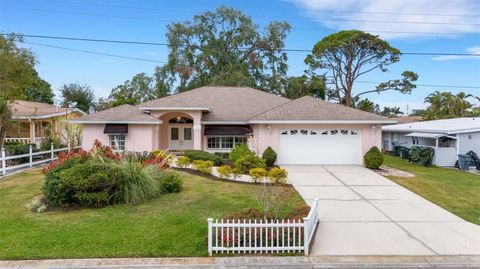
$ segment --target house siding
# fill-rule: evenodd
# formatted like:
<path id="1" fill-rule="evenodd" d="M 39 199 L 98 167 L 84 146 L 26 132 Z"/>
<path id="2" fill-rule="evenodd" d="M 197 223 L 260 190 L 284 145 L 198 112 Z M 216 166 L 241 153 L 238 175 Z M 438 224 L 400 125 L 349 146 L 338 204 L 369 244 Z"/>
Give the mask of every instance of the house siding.
<path id="1" fill-rule="evenodd" d="M 153 125 L 134 124 L 129 124 L 128 128 L 128 133 L 125 137 L 125 149 L 129 151 L 135 151 L 139 152 L 146 151 L 152 151 L 155 147 L 158 140 L 155 130 L 159 126 Z M 82 148 L 86 149 L 90 149 L 97 138 L 101 143 L 105 145 L 109 145 L 109 136 L 103 133 L 106 124 L 84 124 L 83 129 Z"/>
<path id="2" fill-rule="evenodd" d="M 468 133 L 458 134 L 459 146 L 459 152 L 460 154 L 464 154 L 471 150 L 472 150 L 478 154 L 480 154 L 480 132 L 470 132 L 472 133 Z"/>

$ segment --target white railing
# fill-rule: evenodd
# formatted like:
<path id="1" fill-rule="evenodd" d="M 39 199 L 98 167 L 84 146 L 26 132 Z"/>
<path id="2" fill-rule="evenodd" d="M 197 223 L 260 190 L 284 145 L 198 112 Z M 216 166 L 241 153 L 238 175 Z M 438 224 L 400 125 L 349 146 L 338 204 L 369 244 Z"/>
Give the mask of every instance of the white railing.
<path id="1" fill-rule="evenodd" d="M 302 220 L 244 220 L 229 220 L 208 218 L 208 253 L 210 256 L 214 253 L 240 253 L 244 254 L 275 253 L 297 253 L 304 252 L 305 256 L 309 254 L 309 247 L 318 223 L 318 199 L 315 199 L 307 217 Z"/>
<path id="2" fill-rule="evenodd" d="M 24 168 L 28 168 L 32 167 L 36 165 L 47 163 L 53 161 L 57 159 L 56 153 L 63 151 L 70 151 L 70 147 L 55 149 L 54 148 L 53 144 L 51 144 L 51 149 L 46 151 L 34 152 L 31 144 L 29 147 L 29 153 L 25 154 L 9 156 L 6 156 L 6 151 L 2 147 L 0 158 L 1 165 L 0 172 L 1 175 L 5 175 L 9 171 Z M 12 160 L 19 159 L 23 158 L 29 158 L 28 162 L 22 164 L 14 165 L 7 166 L 7 161 Z M 45 158 L 38 160 L 34 160 L 36 156 L 40 156 L 45 154 Z M 76 149 L 80 147 L 75 147 Z"/>
<path id="3" fill-rule="evenodd" d="M 38 147 L 44 139 L 47 139 L 44 137 L 37 137 L 32 140 L 31 138 L 17 137 L 10 137 L 8 138 L 4 138 L 4 141 L 7 142 L 19 142 L 25 144 L 31 144 L 29 143 L 36 144 Z"/>

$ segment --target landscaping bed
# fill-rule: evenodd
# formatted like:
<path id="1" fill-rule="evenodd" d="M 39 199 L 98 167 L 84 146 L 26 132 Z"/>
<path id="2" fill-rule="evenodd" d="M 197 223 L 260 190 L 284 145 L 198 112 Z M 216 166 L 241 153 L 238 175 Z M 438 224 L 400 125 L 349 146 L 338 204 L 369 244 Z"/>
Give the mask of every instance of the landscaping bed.
<path id="1" fill-rule="evenodd" d="M 167 194 L 140 204 L 120 204 L 94 209 L 84 209 L 64 212 L 58 211 L 38 213 L 32 213 L 26 206 L 34 197 L 40 194 L 44 176 L 38 168 L 5 178 L 0 183 L 0 197 L 4 198 L 0 206 L 0 239 L 0 259 L 86 258 L 109 257 L 118 257 L 207 256 L 207 246 L 205 242 L 208 217 L 219 218 L 250 208 L 258 208 L 256 197 L 259 185 L 234 183 L 215 181 L 202 177 L 179 172 L 184 182 L 183 190 L 178 193 Z M 280 217 L 286 216 L 291 209 L 304 205 L 303 201 L 293 188 L 289 188 L 289 194 L 283 197 L 285 206 L 281 208 Z"/>
<path id="2" fill-rule="evenodd" d="M 412 177 L 386 176 L 391 180 L 404 187 L 422 196 L 428 200 L 440 206 L 462 218 L 473 223 L 480 224 L 480 176 L 452 169 L 435 167 L 425 167 L 409 163 L 407 160 L 396 157 L 385 155 L 385 159 L 384 164 L 389 167 L 401 170 L 416 175 Z"/>

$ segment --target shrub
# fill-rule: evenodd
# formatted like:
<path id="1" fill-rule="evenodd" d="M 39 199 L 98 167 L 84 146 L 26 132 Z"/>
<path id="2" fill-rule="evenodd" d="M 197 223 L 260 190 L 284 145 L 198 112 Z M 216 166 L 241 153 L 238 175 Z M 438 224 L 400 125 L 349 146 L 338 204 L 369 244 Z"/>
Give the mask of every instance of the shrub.
<path id="1" fill-rule="evenodd" d="M 200 150 L 188 150 L 184 151 L 185 156 L 189 158 L 193 161 L 196 160 L 211 161 L 215 164 L 214 165 L 218 166 L 223 164 L 222 158 L 216 155 L 208 153 L 208 152 Z"/>
<path id="2" fill-rule="evenodd" d="M 277 184 L 286 184 L 287 180 L 288 172 L 284 169 L 278 167 L 274 167 L 269 171 L 267 176 L 270 182 Z"/>
<path id="3" fill-rule="evenodd" d="M 194 160 L 193 163 L 194 168 L 198 170 L 200 172 L 204 174 L 211 174 L 214 163 L 213 161 L 207 160 L 208 161 L 200 160 Z"/>
<path id="4" fill-rule="evenodd" d="M 56 138 L 49 137 L 41 141 L 40 146 L 40 150 L 43 151 L 47 151 L 51 149 L 51 144 L 53 144 L 55 149 L 67 147 L 67 145 L 63 144 L 62 144 L 60 140 Z"/>
<path id="5" fill-rule="evenodd" d="M 215 152 L 214 155 L 216 155 L 223 159 L 229 159 L 229 157 L 230 153 L 226 152 Z"/>
<path id="6" fill-rule="evenodd" d="M 166 173 L 163 180 L 161 181 L 160 188 L 163 193 L 176 193 L 181 191 L 183 187 L 183 182 L 180 177 L 178 173 L 173 172 L 169 172 L 167 173 Z"/>
<path id="7" fill-rule="evenodd" d="M 433 157 L 435 153 L 435 149 L 428 147 L 424 147 L 412 146 L 408 151 L 408 157 L 409 161 L 418 165 L 426 166 L 427 167 L 432 165 Z"/>
<path id="8" fill-rule="evenodd" d="M 29 208 L 32 212 L 36 213 L 40 213 L 45 211 L 47 209 L 47 205 L 40 200 L 42 199 L 32 199 L 32 201 L 31 202 L 27 204 L 27 208 Z"/>
<path id="9" fill-rule="evenodd" d="M 364 156 L 364 162 L 366 167 L 370 169 L 377 169 L 383 164 L 384 158 L 382 154 L 379 149 L 375 146 L 374 145 Z"/>
<path id="10" fill-rule="evenodd" d="M 276 161 L 277 157 L 277 155 L 275 151 L 270 147 L 270 146 L 266 148 L 262 155 L 262 158 L 265 159 L 267 167 L 268 166 L 273 166 Z"/>
<path id="11" fill-rule="evenodd" d="M 243 156 L 238 159 L 234 162 L 234 167 L 241 173 L 246 173 L 251 170 L 249 169 L 256 168 L 264 168 L 266 167 L 265 162 L 263 159 L 253 154 L 250 154 Z"/>
<path id="12" fill-rule="evenodd" d="M 253 168 L 249 170 L 249 174 L 252 178 L 252 180 L 256 183 L 257 183 L 263 179 L 267 176 L 267 171 L 263 168 Z"/>
<path id="13" fill-rule="evenodd" d="M 236 145 L 232 151 L 230 152 L 229 159 L 234 163 L 242 157 L 249 155 L 255 155 L 255 153 L 250 150 L 246 144 L 238 144 L 240 145 Z"/>
<path id="14" fill-rule="evenodd" d="M 99 206 L 109 204 L 112 197 L 118 188 L 120 180 L 121 172 L 120 168 L 112 163 L 99 162 L 94 160 L 85 161 L 78 157 L 65 160 L 62 166 L 57 166 L 47 172 L 46 178 L 43 188 L 43 193 L 50 203 L 57 206 L 64 204 L 76 204 L 84 206 Z"/>
<path id="15" fill-rule="evenodd" d="M 81 149 L 77 151 L 63 152 L 59 153 L 58 156 L 57 160 L 54 161 L 47 165 L 42 171 L 45 175 L 46 174 L 51 170 L 55 168 L 61 169 L 63 166 L 67 165 L 67 168 L 71 166 L 76 163 L 82 162 L 87 160 L 88 156 L 87 152 Z"/>
<path id="16" fill-rule="evenodd" d="M 33 153 L 41 151 L 35 146 L 37 145 L 34 144 L 25 144 L 17 142 L 15 143 L 11 143 L 7 145 L 5 145 L 5 149 L 6 153 L 10 156 L 28 154 L 30 145 L 32 146 L 32 151 Z M 10 162 L 20 164 L 29 162 L 29 157 L 24 157 L 26 158 L 20 158 L 8 161 Z"/>
<path id="17" fill-rule="evenodd" d="M 231 167 L 227 165 L 224 165 L 217 168 L 218 175 L 219 173 L 220 178 L 229 178 L 231 177 L 233 172 Z"/>
<path id="18" fill-rule="evenodd" d="M 240 219 L 255 220 L 263 219 L 264 215 L 263 212 L 262 212 L 255 208 L 251 208 L 249 209 L 245 209 L 239 212 L 235 212 L 229 215 L 223 216 L 222 219 Z"/>
<path id="19" fill-rule="evenodd" d="M 176 161 L 176 165 L 181 168 L 183 168 L 189 166 L 191 162 L 190 158 L 189 158 L 185 156 L 180 156 Z"/>

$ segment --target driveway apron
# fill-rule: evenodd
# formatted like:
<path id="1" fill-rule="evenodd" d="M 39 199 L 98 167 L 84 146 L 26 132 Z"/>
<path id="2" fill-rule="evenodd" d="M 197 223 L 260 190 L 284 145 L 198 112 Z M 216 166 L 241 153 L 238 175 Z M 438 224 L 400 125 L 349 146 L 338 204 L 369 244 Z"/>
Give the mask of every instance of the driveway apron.
<path id="1" fill-rule="evenodd" d="M 319 222 L 312 247 L 311 255 L 468 255 L 480 255 L 480 226 L 467 222 L 416 194 L 400 186 L 386 178 L 361 166 L 286 166 L 289 173 L 289 181 L 309 205 L 315 197 L 319 199 Z"/>

